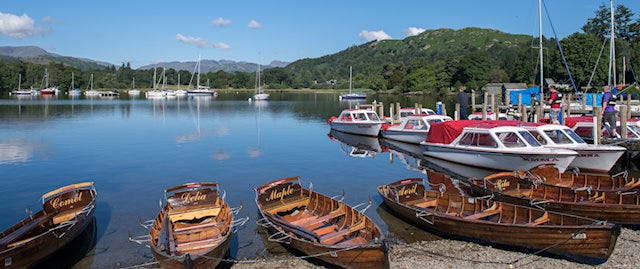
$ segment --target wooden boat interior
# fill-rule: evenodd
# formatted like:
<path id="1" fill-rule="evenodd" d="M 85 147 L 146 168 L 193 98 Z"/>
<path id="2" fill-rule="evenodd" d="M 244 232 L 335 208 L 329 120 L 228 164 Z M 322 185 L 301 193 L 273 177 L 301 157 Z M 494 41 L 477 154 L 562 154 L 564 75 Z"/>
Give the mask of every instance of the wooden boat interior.
<path id="1" fill-rule="evenodd" d="M 551 165 L 543 165 L 530 170 L 529 173 L 523 172 L 519 172 L 521 177 L 524 179 L 528 176 L 541 178 L 545 184 L 563 187 L 572 187 L 576 188 L 589 187 L 603 191 L 620 191 L 640 188 L 640 178 L 630 178 L 626 176 L 614 176 L 598 174 L 582 173 L 572 173 L 570 172 L 560 173 L 556 167 Z"/>
<path id="2" fill-rule="evenodd" d="M 549 201 L 553 202 L 584 203 L 597 203 L 606 204 L 629 205 L 636 206 L 640 205 L 640 195 L 637 190 L 621 191 L 601 191 L 588 187 L 577 188 L 573 187 L 565 187 L 549 185 L 536 185 L 527 181 L 523 181 L 513 173 L 500 173 L 486 177 L 483 179 L 470 179 L 471 183 L 479 186 L 493 192 L 497 192 L 505 195 L 520 198 L 525 198 L 534 201 L 544 202 Z"/>
<path id="3" fill-rule="evenodd" d="M 429 215 L 448 216 L 454 218 L 460 218 L 467 221 L 483 221 L 501 224 L 506 224 L 530 226 L 547 225 L 577 225 L 590 224 L 592 220 L 570 217 L 564 215 L 551 213 L 547 211 L 539 209 L 519 206 L 500 202 L 489 199 L 477 198 L 426 189 L 423 180 L 419 178 L 412 178 L 398 181 L 388 185 L 381 186 L 381 193 L 390 199 L 394 200 L 398 203 L 411 208 L 424 215 Z"/>
<path id="4" fill-rule="evenodd" d="M 275 185 L 265 188 L 258 188 L 258 204 L 266 217 L 289 233 L 305 240 L 320 244 L 344 246 L 359 245 L 369 243 L 376 237 L 380 237 L 374 224 L 359 212 L 343 203 L 323 195 L 301 187 L 297 178 L 288 178 Z"/>
<path id="5" fill-rule="evenodd" d="M 218 194 L 217 184 L 193 184 L 189 186 L 183 185 L 181 189 L 166 198 L 166 204 L 162 212 L 158 215 L 150 232 L 151 238 L 156 239 L 155 245 L 160 250 L 172 255 L 184 255 L 188 253 L 192 256 L 207 253 L 212 248 L 222 243 L 230 232 L 232 218 L 230 208 Z M 167 189 L 168 194 L 177 188 Z M 208 188 L 212 186 L 216 188 Z"/>
<path id="6" fill-rule="evenodd" d="M 24 244 L 34 239 L 38 236 L 63 223 L 73 220 L 77 215 L 82 213 L 86 208 L 95 202 L 95 189 L 92 181 L 70 185 L 51 191 L 42 196 L 42 205 L 43 209 L 35 214 L 28 217 L 0 234 L 0 251 Z"/>

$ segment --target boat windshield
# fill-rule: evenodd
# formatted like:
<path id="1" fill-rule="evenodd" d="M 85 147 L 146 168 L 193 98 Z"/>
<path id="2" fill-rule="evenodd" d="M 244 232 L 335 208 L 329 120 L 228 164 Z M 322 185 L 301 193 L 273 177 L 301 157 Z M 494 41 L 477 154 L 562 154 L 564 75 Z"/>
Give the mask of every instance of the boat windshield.
<path id="1" fill-rule="evenodd" d="M 413 120 L 408 120 L 406 124 L 405 125 L 404 129 L 427 130 L 427 126 L 422 120 L 412 119 Z"/>
<path id="2" fill-rule="evenodd" d="M 535 147 L 542 147 L 534 137 L 527 131 L 519 131 L 519 133 L 530 146 Z"/>
<path id="3" fill-rule="evenodd" d="M 368 112 L 367 115 L 370 120 L 374 121 L 378 121 L 380 120 L 376 113 L 370 112 Z"/>
<path id="4" fill-rule="evenodd" d="M 530 133 L 537 141 L 539 143 L 542 145 L 546 145 L 547 143 L 546 139 L 545 139 L 539 131 L 535 130 L 529 130 Z"/>
<path id="5" fill-rule="evenodd" d="M 570 129 L 563 129 L 564 132 L 576 142 L 580 144 L 585 144 L 586 142 L 578 135 Z"/>
<path id="6" fill-rule="evenodd" d="M 559 144 L 573 144 L 573 142 L 562 130 L 558 129 L 556 130 L 545 130 L 544 132 L 554 143 Z"/>

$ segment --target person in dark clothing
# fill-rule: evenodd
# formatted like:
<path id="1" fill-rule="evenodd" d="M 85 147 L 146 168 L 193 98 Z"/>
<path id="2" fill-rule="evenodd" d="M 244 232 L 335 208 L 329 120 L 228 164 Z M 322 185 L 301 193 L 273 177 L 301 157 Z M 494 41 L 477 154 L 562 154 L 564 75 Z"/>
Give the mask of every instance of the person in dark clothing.
<path id="1" fill-rule="evenodd" d="M 468 115 L 467 111 L 468 103 L 469 98 L 467 93 L 465 92 L 465 88 L 463 87 L 459 87 L 459 93 L 457 94 L 456 101 L 460 106 L 460 118 L 458 119 L 467 119 Z"/>

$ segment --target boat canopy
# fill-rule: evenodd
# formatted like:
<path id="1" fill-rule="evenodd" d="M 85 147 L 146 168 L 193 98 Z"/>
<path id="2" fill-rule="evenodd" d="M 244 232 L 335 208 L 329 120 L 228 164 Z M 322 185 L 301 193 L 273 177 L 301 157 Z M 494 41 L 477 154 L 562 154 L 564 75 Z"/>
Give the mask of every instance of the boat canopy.
<path id="1" fill-rule="evenodd" d="M 536 123 L 530 123 L 514 120 L 459 120 L 453 121 L 438 122 L 431 124 L 430 131 L 428 136 L 426 142 L 432 143 L 449 144 L 459 136 L 466 127 L 482 128 L 487 129 L 504 126 L 522 126 Z"/>

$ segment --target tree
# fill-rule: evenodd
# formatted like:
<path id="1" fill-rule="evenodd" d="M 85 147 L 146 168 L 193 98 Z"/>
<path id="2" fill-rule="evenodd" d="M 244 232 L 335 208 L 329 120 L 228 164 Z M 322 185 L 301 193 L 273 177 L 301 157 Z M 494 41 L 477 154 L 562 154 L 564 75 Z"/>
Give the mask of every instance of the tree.
<path id="1" fill-rule="evenodd" d="M 593 18 L 589 18 L 586 24 L 581 28 L 584 32 L 600 38 L 606 38 L 610 35 L 611 21 L 611 14 L 609 6 L 605 5 L 601 5 L 598 10 L 596 10 Z M 617 5 L 614 11 L 615 19 L 614 18 L 615 25 L 616 37 L 629 41 L 639 33 L 637 25 L 638 21 L 632 23 L 633 12 L 623 5 Z"/>

